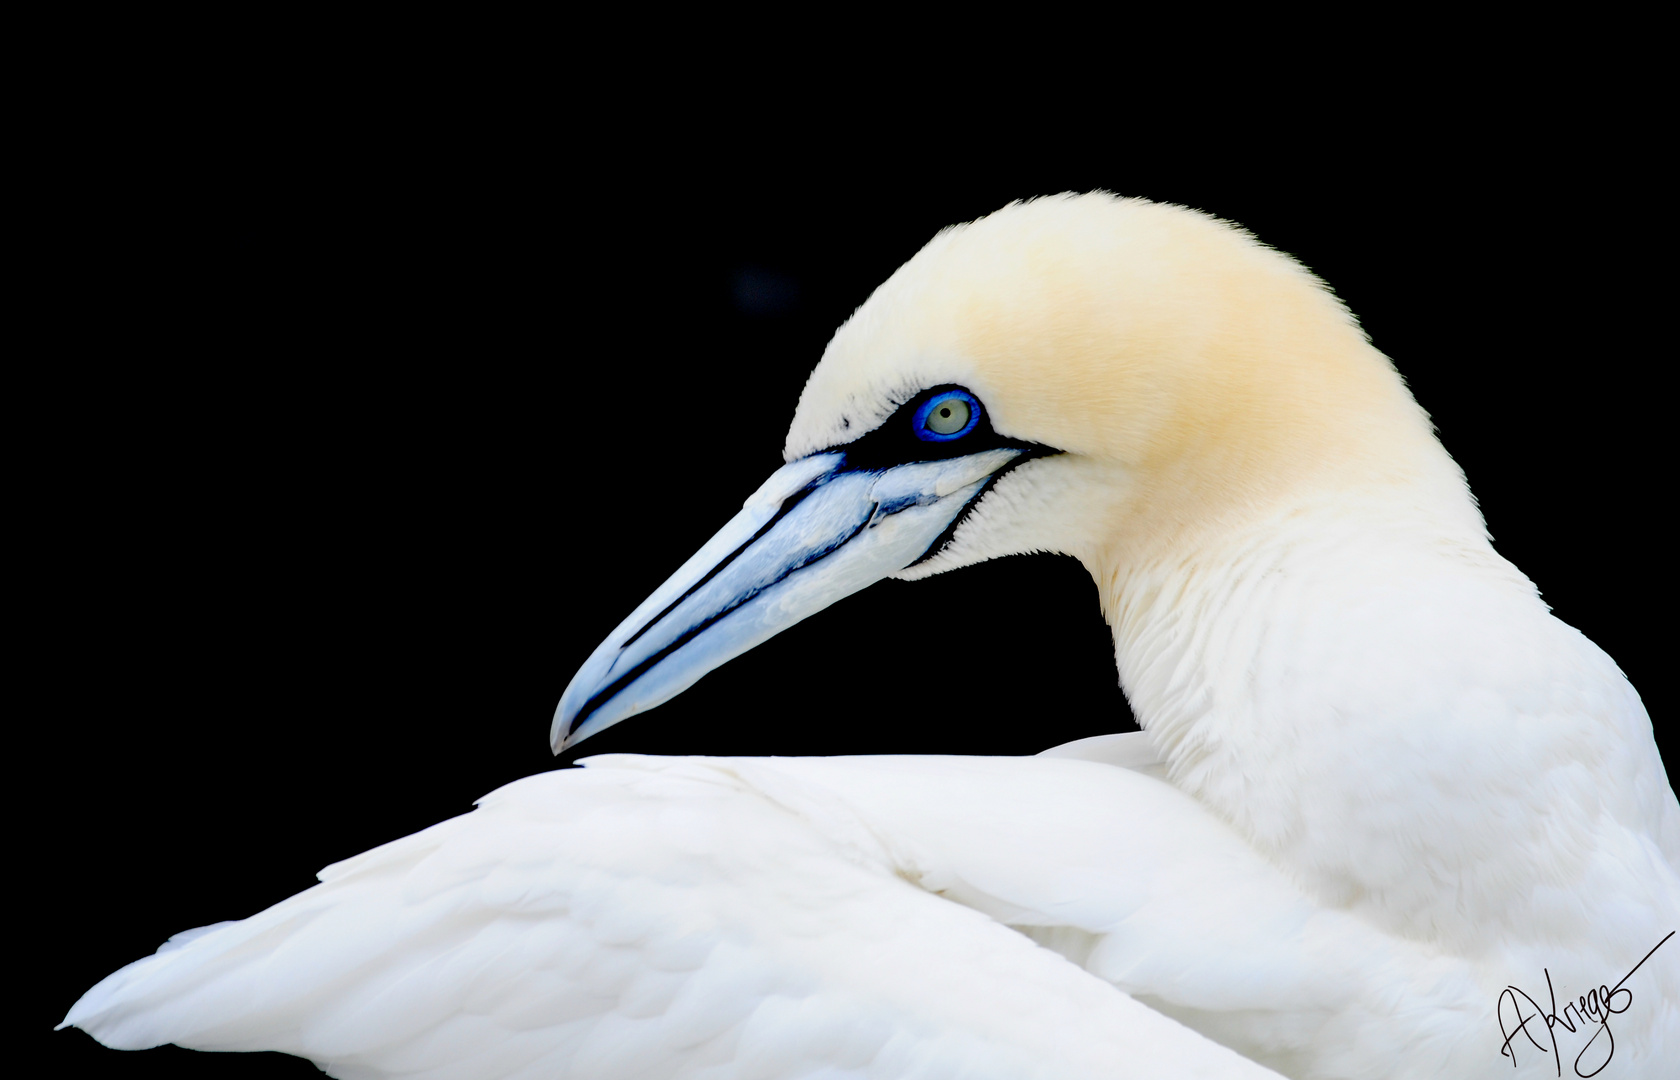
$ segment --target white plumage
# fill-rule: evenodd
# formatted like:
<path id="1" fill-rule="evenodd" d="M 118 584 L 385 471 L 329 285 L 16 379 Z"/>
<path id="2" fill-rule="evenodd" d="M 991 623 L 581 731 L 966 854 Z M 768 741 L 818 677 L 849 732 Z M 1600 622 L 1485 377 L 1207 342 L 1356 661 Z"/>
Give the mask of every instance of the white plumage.
<path id="1" fill-rule="evenodd" d="M 1425 1076 L 1589 1072 L 1615 1043 L 1604 1076 L 1659 1076 L 1680 1053 L 1680 944 L 1658 949 L 1617 994 L 1608 1023 L 1514 1031 L 1502 991 L 1547 976 L 1564 1004 L 1614 983 L 1680 924 L 1680 815 L 1637 696 L 1602 651 L 1548 614 L 1528 580 L 1492 551 L 1461 477 L 1391 368 L 1309 274 L 1230 228 L 1178 208 L 1090 195 L 1019 205 L 935 239 L 840 330 L 802 395 L 782 469 L 723 532 L 607 640 L 569 688 L 555 725 L 558 745 L 657 704 L 767 636 L 885 575 L 917 577 L 1014 551 L 1062 550 L 1091 569 L 1113 629 L 1121 675 L 1145 733 L 1068 747 L 1046 758 L 607 759 L 510 784 L 469 814 L 327 869 L 318 888 L 122 969 L 88 993 L 66 1019 L 111 1045 L 281 1050 L 313 1058 L 336 1076 L 1246 1076 Z M 906 417 L 937 394 L 961 393 L 983 419 L 968 443 L 911 442 Z"/>
<path id="2" fill-rule="evenodd" d="M 600 758 L 588 770 L 532 776 L 486 798 L 478 811 L 322 871 L 323 884 L 266 912 L 116 974 L 77 1008 L 98 1018 L 110 997 L 122 1005 L 98 1034 L 114 1046 L 152 1045 L 165 1024 L 179 1041 L 207 1049 L 279 1049 L 326 1061 L 339 1076 L 953 1076 L 1264 1075 L 989 919 L 908 885 L 902 875 L 921 876 L 923 888 L 951 888 L 967 865 L 941 866 L 896 850 L 854 806 L 846 780 L 930 818 L 935 855 L 957 797 L 981 796 L 1010 759 L 831 759 L 839 783 L 810 782 L 793 761 Z M 1069 783 L 1094 779 L 1098 792 L 1118 769 L 1060 760 L 1018 778 L 1030 805 Z M 996 817 L 1020 812 L 1006 794 Z"/>

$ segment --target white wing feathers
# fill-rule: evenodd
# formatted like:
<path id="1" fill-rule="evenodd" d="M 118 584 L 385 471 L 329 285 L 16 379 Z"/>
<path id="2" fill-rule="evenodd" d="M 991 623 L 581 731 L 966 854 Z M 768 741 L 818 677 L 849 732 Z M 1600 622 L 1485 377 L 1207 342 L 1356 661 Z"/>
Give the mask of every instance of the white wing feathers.
<path id="1" fill-rule="evenodd" d="M 885 848 L 896 872 L 937 894 L 990 914 L 1162 1012 L 1180 1019 L 1256 1060 L 1293 1075 L 1440 1076 L 1485 1064 L 1497 992 L 1466 963 L 1381 932 L 1352 915 L 1317 905 L 1193 798 L 1138 771 L 1077 760 L 958 757 L 869 757 L 863 758 L 711 759 L 710 765 L 740 776 L 839 839 L 867 833 Z M 613 765 L 660 768 L 671 758 L 611 759 Z"/>
<path id="2" fill-rule="evenodd" d="M 324 870 L 320 884 L 248 920 L 211 929 L 114 973 L 82 998 L 66 1019 L 116 1048 L 172 1043 L 203 1049 L 275 1049 L 311 1058 L 337 1077 L 767 1077 L 1259 1077 L 1273 1074 L 1137 1002 L 993 919 L 929 893 L 938 890 L 985 910 L 984 897 L 1020 896 L 1040 916 L 1087 903 L 1059 892 L 1083 864 L 1063 862 L 1064 879 L 1028 896 L 1007 879 L 1007 860 L 940 859 L 938 848 L 953 838 L 979 851 L 991 820 L 965 838 L 934 816 L 899 829 L 889 819 L 914 802 L 915 778 L 901 759 L 664 759 L 617 756 L 519 781 L 484 798 L 478 810 Z M 1035 773 L 1131 775 L 1085 762 L 920 757 L 925 805 L 944 799 L 981 800 L 1011 767 Z M 984 807 L 947 803 L 945 818 L 984 817 Z"/>
<path id="3" fill-rule="evenodd" d="M 1087 760 L 1125 768 L 1159 778 L 1165 778 L 1166 761 L 1147 733 L 1139 731 L 1088 737 L 1052 747 L 1039 753 L 1037 757 Z"/>

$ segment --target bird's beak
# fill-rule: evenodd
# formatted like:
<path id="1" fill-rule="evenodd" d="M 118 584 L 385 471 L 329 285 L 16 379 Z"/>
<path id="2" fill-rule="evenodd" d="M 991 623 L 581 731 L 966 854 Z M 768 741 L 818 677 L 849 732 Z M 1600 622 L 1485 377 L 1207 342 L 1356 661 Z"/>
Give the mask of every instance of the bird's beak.
<path id="1" fill-rule="evenodd" d="M 913 564 L 941 546 L 962 513 L 1003 470 L 1026 451 L 1002 447 L 956 458 L 871 470 L 847 468 L 844 453 L 821 454 L 795 461 L 776 471 L 721 530 L 634 611 L 588 658 L 562 695 L 550 732 L 555 754 L 609 726 L 671 699 L 714 669 L 836 601 Z"/>

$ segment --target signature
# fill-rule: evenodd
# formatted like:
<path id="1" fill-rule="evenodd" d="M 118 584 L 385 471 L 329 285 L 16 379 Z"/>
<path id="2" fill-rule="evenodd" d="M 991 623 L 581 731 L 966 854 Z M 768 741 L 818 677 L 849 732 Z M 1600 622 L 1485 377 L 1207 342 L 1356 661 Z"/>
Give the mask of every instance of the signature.
<path id="1" fill-rule="evenodd" d="M 1498 999 L 1497 1012 L 1502 1035 L 1501 1055 L 1510 1057 L 1514 1069 L 1517 1063 L 1512 1043 L 1521 1035 L 1544 1054 L 1547 1050 L 1529 1029 L 1530 1022 L 1544 1019 L 1553 1054 L 1558 1055 L 1556 1028 L 1560 1025 L 1572 1034 L 1596 1024 L 1597 1028 L 1574 1061 L 1575 1075 L 1584 1078 L 1593 1077 L 1608 1064 L 1614 1052 L 1614 1037 L 1610 1027 L 1610 1017 L 1626 1012 L 1633 1004 L 1633 993 L 1623 985 L 1676 931 L 1669 931 L 1613 988 L 1602 984 L 1574 1002 L 1566 1002 L 1563 1012 L 1559 1014 L 1548 968 L 1544 969 L 1551 1009 L 1545 1012 L 1530 995 L 1514 986 L 1507 986 Z M 1557 1056 L 1557 1071 L 1561 1078 L 1561 1056 Z M 1533 1011 L 1523 1016 L 1523 1003 Z M 1583 1061 L 1592 1066 L 1590 1071 L 1583 1071 Z M 1508 1013 L 1514 1027 L 1507 1027 Z"/>

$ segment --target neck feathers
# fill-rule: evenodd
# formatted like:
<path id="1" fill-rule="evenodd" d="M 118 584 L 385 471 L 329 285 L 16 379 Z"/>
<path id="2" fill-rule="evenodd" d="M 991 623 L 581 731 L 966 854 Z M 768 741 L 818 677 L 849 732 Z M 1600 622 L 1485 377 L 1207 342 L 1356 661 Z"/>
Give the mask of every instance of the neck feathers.
<path id="1" fill-rule="evenodd" d="M 1530 927 L 1540 881 L 1587 880 L 1606 828 L 1675 832 L 1674 798 L 1660 780 L 1661 766 L 1640 701 L 1608 658 L 1579 633 L 1553 619 L 1528 580 L 1492 550 L 1485 537 L 1402 505 L 1359 505 L 1341 497 L 1280 513 L 1186 559 L 1134 566 L 1112 576 L 1107 600 L 1121 676 L 1136 714 L 1166 756 L 1173 781 L 1215 809 L 1324 902 L 1358 909 L 1395 932 L 1472 949 L 1490 921 Z M 1636 790 L 1666 794 L 1639 800 Z"/>

